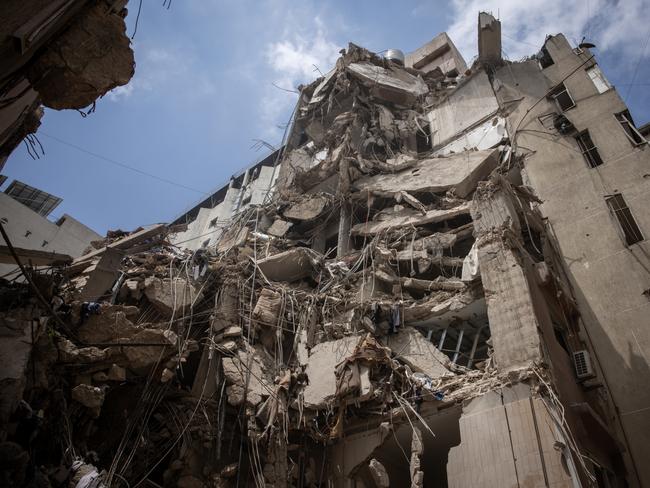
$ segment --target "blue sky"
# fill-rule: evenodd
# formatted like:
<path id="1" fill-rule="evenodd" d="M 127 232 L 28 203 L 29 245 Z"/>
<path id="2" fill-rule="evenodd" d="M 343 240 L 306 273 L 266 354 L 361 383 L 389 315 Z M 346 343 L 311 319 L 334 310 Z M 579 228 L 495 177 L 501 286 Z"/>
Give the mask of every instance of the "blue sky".
<path id="1" fill-rule="evenodd" d="M 128 86 L 118 88 L 97 102 L 96 112 L 83 119 L 77 112 L 46 110 L 38 136 L 46 151 L 39 160 L 32 160 L 21 145 L 7 161 L 4 173 L 65 199 L 53 216 L 68 213 L 102 234 L 117 227 L 127 230 L 150 223 L 169 221 L 228 180 L 229 176 L 268 153 L 268 149 L 255 149 L 255 139 L 278 145 L 297 95 L 273 87 L 273 83 L 290 90 L 319 76 L 313 65 L 326 73 L 349 40 L 376 52 L 395 47 L 409 52 L 446 30 L 470 64 L 476 53 L 476 28 L 478 10 L 491 11 L 502 19 L 503 50 L 512 61 L 538 51 L 546 35 L 562 32 L 575 44 L 584 36 L 597 45 L 597 58 L 609 79 L 626 100 L 638 125 L 650 121 L 650 22 L 650 0 L 582 0 L 574 3 L 563 0 L 531 0 L 424 2 L 331 1 L 245 0 L 175 0 L 167 10 L 160 0 L 144 0 L 134 44 L 137 72 Z M 121 168 L 64 144 L 56 139 L 176 183 L 171 184 Z M 128 34 L 133 32 L 138 0 L 129 1 Z"/>

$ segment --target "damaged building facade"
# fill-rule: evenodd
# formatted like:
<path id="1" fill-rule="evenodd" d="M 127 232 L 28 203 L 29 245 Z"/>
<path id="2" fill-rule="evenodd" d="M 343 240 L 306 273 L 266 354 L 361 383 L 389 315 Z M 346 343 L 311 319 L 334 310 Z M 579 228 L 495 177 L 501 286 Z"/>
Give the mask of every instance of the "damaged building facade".
<path id="1" fill-rule="evenodd" d="M 586 46 L 572 48 L 562 34 L 547 37 L 539 53 L 518 63 L 501 59 L 500 21 L 483 12 L 478 19 L 479 57 L 469 69 L 446 33 L 406 56 L 391 49 L 383 58 L 351 43 L 328 74 L 303 87 L 284 145 L 172 223 L 109 236 L 71 264 L 46 274 L 23 267 L 28 283 L 6 285 L 2 293 L 3 344 L 14 344 L 10 375 L 2 379 L 3 480 L 66 482 L 69 486 L 228 487 L 599 487 L 650 486 L 650 469 L 644 461 L 650 426 L 647 349 L 650 277 L 646 233 L 650 233 L 647 142 Z"/>

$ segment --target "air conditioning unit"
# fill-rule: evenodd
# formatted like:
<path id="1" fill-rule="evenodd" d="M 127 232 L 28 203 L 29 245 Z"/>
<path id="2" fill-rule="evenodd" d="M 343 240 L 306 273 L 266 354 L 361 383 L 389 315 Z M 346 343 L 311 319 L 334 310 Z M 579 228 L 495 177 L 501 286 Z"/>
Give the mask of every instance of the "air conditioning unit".
<path id="1" fill-rule="evenodd" d="M 574 366 L 576 371 L 577 378 L 581 380 L 591 378 L 595 376 L 591 361 L 590 355 L 587 350 L 581 350 L 573 353 Z"/>

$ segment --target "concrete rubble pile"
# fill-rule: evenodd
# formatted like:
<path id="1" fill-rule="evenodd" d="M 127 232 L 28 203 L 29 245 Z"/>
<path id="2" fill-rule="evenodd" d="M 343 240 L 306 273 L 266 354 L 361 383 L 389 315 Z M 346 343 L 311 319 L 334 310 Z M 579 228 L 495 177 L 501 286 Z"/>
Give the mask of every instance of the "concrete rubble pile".
<path id="1" fill-rule="evenodd" d="M 4 456 L 37 456 L 39 469 L 30 475 L 75 481 L 81 467 L 103 486 L 264 487 L 378 486 L 506 486 L 514 455 L 518 478 L 527 486 L 588 486 L 592 477 L 573 435 L 586 418 L 562 403 L 593 405 L 608 417 L 608 405 L 575 386 L 560 386 L 558 379 L 573 375 L 572 366 L 557 339 L 558 317 L 563 317 L 564 340 L 580 348 L 575 301 L 561 269 L 552 236 L 538 210 L 539 200 L 522 181 L 507 135 L 490 131 L 503 126 L 500 111 L 489 116 L 490 130 L 479 145 L 464 149 L 433 138 L 431 111 L 444 106 L 459 90 L 489 81 L 485 64 L 432 66 L 425 51 L 417 70 L 350 44 L 329 73 L 301 90 L 295 121 L 282 157 L 276 193 L 264 204 L 249 207 L 233 219 L 216 244 L 190 253 L 171 245 L 168 236 L 181 230 L 157 226 L 111 237 L 61 271 L 34 273 L 33 280 L 47 302 L 41 304 L 26 285 L 3 288 L 3 328 L 12 333 L 14 359 L 3 412 Z M 538 452 L 543 454 L 544 470 L 537 470 Z"/>

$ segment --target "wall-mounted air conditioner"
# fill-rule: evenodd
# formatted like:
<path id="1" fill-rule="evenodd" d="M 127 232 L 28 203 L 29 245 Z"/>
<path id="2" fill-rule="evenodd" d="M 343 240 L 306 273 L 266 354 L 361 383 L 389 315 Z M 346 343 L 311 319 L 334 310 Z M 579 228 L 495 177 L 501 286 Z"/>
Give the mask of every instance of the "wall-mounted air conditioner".
<path id="1" fill-rule="evenodd" d="M 574 366 L 576 371 L 577 378 L 582 380 L 594 377 L 594 373 L 589 352 L 586 350 L 581 350 L 573 353 Z"/>

